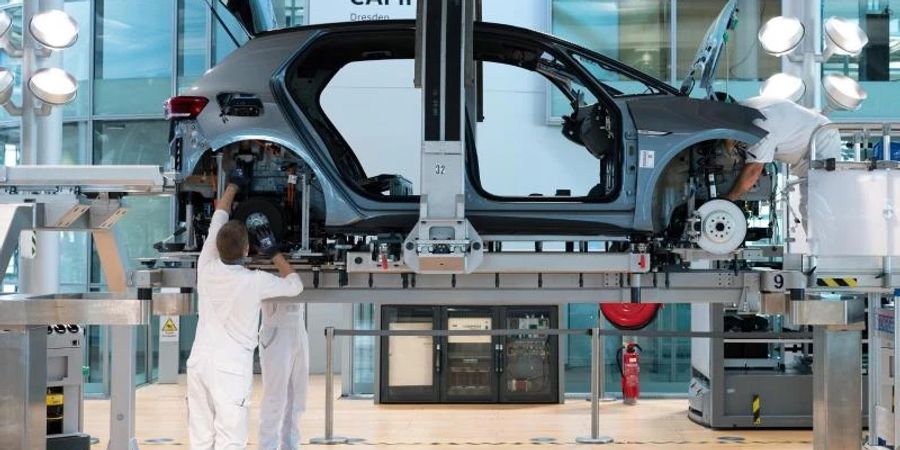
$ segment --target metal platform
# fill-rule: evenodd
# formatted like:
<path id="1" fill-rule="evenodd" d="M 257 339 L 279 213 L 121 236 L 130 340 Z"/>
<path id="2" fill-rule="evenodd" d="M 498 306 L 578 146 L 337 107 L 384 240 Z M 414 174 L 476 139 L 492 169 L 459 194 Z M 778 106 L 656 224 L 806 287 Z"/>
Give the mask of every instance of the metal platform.
<path id="1" fill-rule="evenodd" d="M 63 294 L 36 296 L 14 294 L 0 297 L 0 326 L 13 326 L 46 325 L 62 323 L 74 323 L 88 325 L 143 325 L 149 323 L 152 302 L 133 298 L 125 298 L 121 295 L 98 293 L 90 294 Z"/>

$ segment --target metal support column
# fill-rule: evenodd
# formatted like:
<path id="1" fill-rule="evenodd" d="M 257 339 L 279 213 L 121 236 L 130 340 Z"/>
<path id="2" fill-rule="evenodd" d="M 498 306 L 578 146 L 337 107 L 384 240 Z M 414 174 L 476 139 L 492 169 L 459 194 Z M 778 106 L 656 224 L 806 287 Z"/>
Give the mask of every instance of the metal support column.
<path id="1" fill-rule="evenodd" d="M 111 351 L 110 362 L 110 438 L 107 450 L 138 450 L 138 445 L 135 436 L 135 400 L 134 377 L 136 366 L 135 344 L 136 330 L 134 326 L 118 326 L 110 326 Z M 92 233 L 109 291 L 115 293 L 126 293 L 128 289 L 124 267 L 114 233 L 110 230 L 94 230 Z M 146 296 L 148 292 L 142 292 Z"/>
<path id="2" fill-rule="evenodd" d="M 580 444 L 609 444 L 615 441 L 609 436 L 601 436 L 599 428 L 599 410 L 601 386 L 601 377 L 597 371 L 603 371 L 601 354 L 603 350 L 602 347 L 602 338 L 599 328 L 593 328 L 591 335 L 592 342 L 591 383 L 591 435 L 588 437 L 580 437 L 576 438 L 576 442 Z"/>
<path id="3" fill-rule="evenodd" d="M 868 397 L 868 409 L 867 413 L 868 417 L 868 445 L 873 446 L 877 445 L 876 408 L 878 401 L 878 393 L 879 385 L 878 376 L 881 362 L 880 357 L 881 350 L 879 343 L 877 321 L 877 312 L 881 303 L 881 298 L 879 294 L 871 293 L 867 297 L 867 312 L 868 322 L 867 333 L 868 347 L 867 370 L 868 389 L 866 394 Z"/>
<path id="4" fill-rule="evenodd" d="M 21 164 L 56 165 L 60 163 L 62 148 L 62 107 L 55 107 L 45 114 L 35 104 L 35 98 L 28 88 L 22 88 Z M 53 232 L 35 231 L 35 253 L 20 258 L 20 276 L 19 291 L 32 294 L 57 292 L 59 283 L 59 235 Z M 62 68 L 62 54 L 56 50 L 42 55 L 31 33 L 23 32 L 22 78 L 26 83 L 37 70 L 50 67 Z M 22 23 L 27 24 L 34 15 L 49 10 L 62 10 L 64 6 L 63 0 L 25 0 L 23 4 L 23 14 Z M 51 221 L 64 211 L 55 211 L 48 204 L 44 213 Z"/>
<path id="5" fill-rule="evenodd" d="M 334 327 L 326 327 L 325 331 L 326 351 L 326 386 L 325 395 L 326 399 L 325 414 L 325 436 L 311 439 L 309 444 L 316 445 L 334 445 L 345 444 L 350 440 L 346 437 L 334 436 L 333 431 L 334 409 L 334 390 L 333 386 L 334 374 L 333 348 L 334 334 Z"/>
<path id="6" fill-rule="evenodd" d="M 897 295 L 895 290 L 894 303 L 894 309 L 893 358 L 893 372 L 894 376 L 893 385 L 893 393 L 894 403 L 896 403 L 896 399 L 900 397 L 898 390 L 898 385 L 897 380 L 900 373 L 900 333 L 896 328 L 898 323 L 900 323 L 900 296 Z M 895 412 L 893 415 L 893 425 L 895 444 L 898 435 L 900 436 L 900 414 Z"/>
<path id="7" fill-rule="evenodd" d="M 473 90 L 477 79 L 472 49 L 472 41 L 476 4 L 475 0 L 420 0 L 418 4 L 416 84 L 422 88 L 424 114 L 420 172 L 421 190 L 419 220 L 404 242 L 403 257 L 405 263 L 420 273 L 471 273 L 481 262 L 483 254 L 483 243 L 465 215 L 466 136 L 468 111 L 478 107 L 466 103 L 476 101 L 476 96 L 468 96 L 467 92 Z"/>
<path id="8" fill-rule="evenodd" d="M 4 380 L 0 384 L 0 406 L 0 448 L 7 450 L 24 450 L 43 449 L 46 445 L 46 430 L 47 330 L 46 326 L 28 326 L 0 330 L 0 380 Z"/>
<path id="9" fill-rule="evenodd" d="M 835 326 L 814 326 L 814 335 L 813 375 L 814 383 L 813 423 L 814 441 L 814 450 L 840 450 L 857 449 L 861 447 L 862 416 L 861 377 L 861 333 L 859 329 L 851 329 Z"/>
<path id="10" fill-rule="evenodd" d="M 180 349 L 180 315 L 159 315 L 159 322 L 158 353 L 158 373 L 157 384 L 178 384 Z M 162 288 L 161 293 L 181 294 L 181 288 Z M 142 292 L 139 288 L 139 296 L 143 298 L 152 298 L 152 289 L 148 289 L 149 292 Z"/>

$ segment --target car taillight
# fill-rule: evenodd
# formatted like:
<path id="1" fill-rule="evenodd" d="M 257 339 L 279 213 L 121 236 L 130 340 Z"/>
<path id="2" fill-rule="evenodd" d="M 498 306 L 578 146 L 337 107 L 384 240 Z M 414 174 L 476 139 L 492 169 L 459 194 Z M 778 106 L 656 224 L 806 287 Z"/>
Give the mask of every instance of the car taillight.
<path id="1" fill-rule="evenodd" d="M 196 96 L 174 96 L 165 101 L 165 116 L 167 120 L 172 119 L 195 119 L 203 110 L 209 102 L 208 98 Z"/>

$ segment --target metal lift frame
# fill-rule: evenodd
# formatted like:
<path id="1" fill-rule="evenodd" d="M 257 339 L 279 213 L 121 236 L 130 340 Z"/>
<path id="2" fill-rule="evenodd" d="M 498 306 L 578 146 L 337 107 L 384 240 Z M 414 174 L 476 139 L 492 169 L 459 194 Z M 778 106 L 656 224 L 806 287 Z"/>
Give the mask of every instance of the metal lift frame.
<path id="1" fill-rule="evenodd" d="M 117 196 L 127 194 L 160 195 L 169 192 L 171 187 L 157 166 L 20 166 L 0 168 L 0 232 L 0 267 L 7 267 L 23 231 L 87 231 L 93 235 L 109 293 L 56 294 L 40 295 L 19 294 L 0 296 L 0 364 L 5 380 L 20 381 L 2 386 L 4 394 L 17 400 L 5 402 L 0 409 L 4 422 L 0 439 L 0 446 L 14 450 L 43 448 L 46 442 L 46 328 L 48 324 L 69 323 L 111 326 L 111 402 L 109 450 L 134 450 L 138 447 L 134 436 L 135 398 L 132 376 L 135 370 L 134 343 L 135 325 L 147 324 L 152 310 L 152 302 L 147 290 L 137 296 L 129 293 L 126 271 L 112 227 L 128 211 L 120 206 Z M 45 222 L 44 208 L 65 210 L 54 222 Z M 84 201 L 87 193 L 94 194 L 95 199 Z"/>
<path id="2" fill-rule="evenodd" d="M 386 269 L 372 266 L 370 253 L 348 254 L 346 265 L 319 266 L 297 261 L 296 265 L 307 288 L 302 297 L 271 300 L 278 302 L 452 304 L 561 304 L 584 302 L 722 303 L 746 312 L 775 310 L 804 312 L 808 323 L 816 326 L 816 346 L 823 357 L 817 367 L 816 390 L 822 401 L 815 420 L 816 448 L 831 448 L 839 435 L 853 436 L 860 422 L 832 412 L 852 410 L 859 400 L 832 397 L 830 393 L 848 389 L 840 375 L 848 360 L 847 349 L 860 346 L 855 312 L 850 302 L 810 302 L 801 297 L 807 280 L 800 270 L 701 270 L 651 272 L 650 255 L 642 253 L 579 252 L 575 253 L 486 253 L 482 239 L 465 219 L 464 182 L 464 128 L 467 116 L 475 112 L 477 77 L 472 55 L 471 32 L 478 0 L 420 0 L 418 60 L 425 110 L 421 174 L 423 192 L 419 223 L 404 243 L 404 260 Z M 124 325 L 114 328 L 114 361 L 122 359 L 114 370 L 113 407 L 110 450 L 134 450 L 134 395 L 130 374 L 134 360 L 116 357 L 130 352 L 132 325 L 147 322 L 147 301 L 163 296 L 149 295 L 152 289 L 168 286 L 191 287 L 196 279 L 191 266 L 136 270 L 127 278 L 122 271 L 118 254 L 102 260 L 112 293 L 124 293 L 129 287 L 139 289 L 138 301 L 125 306 L 130 297 L 99 300 L 78 295 L 30 299 L 39 305 L 0 299 L 0 317 L 26 317 L 18 323 L 4 323 L 2 327 L 22 327 L 33 332 L 47 316 L 31 315 L 29 307 L 57 315 L 55 321 Z M 46 203 L 67 195 L 75 200 L 90 192 L 110 192 L 125 194 L 166 195 L 171 188 L 159 173 L 159 167 L 75 167 L 17 167 L 0 171 L 0 186 L 7 189 L 0 200 L 6 203 Z M 3 257 L 9 250 L 10 232 L 22 222 L 12 219 L 0 250 Z M 133 317 L 107 316 L 107 311 L 134 306 Z M 105 247 L 115 248 L 113 234 L 100 234 Z M 103 313 L 84 314 L 93 307 L 102 308 Z M 38 349 L 39 336 L 27 347 Z M 104 228 L 89 221 L 86 229 Z M 110 301 L 127 301 L 107 308 Z M 546 241 L 548 237 L 534 236 L 535 241 Z M 41 358 L 32 353 L 33 364 Z M 834 347 L 841 351 L 820 351 Z"/>

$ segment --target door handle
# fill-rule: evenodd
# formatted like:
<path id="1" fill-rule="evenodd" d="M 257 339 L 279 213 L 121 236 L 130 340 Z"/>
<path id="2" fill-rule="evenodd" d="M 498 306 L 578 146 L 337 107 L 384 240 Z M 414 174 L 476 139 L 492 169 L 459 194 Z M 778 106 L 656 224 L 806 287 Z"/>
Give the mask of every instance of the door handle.
<path id="1" fill-rule="evenodd" d="M 497 373 L 504 373 L 505 357 L 504 348 L 503 344 L 497 344 Z"/>
<path id="2" fill-rule="evenodd" d="M 435 359 L 434 365 L 436 373 L 441 373 L 442 365 L 441 361 L 442 357 L 441 345 L 436 343 L 434 353 L 434 361 Z"/>

